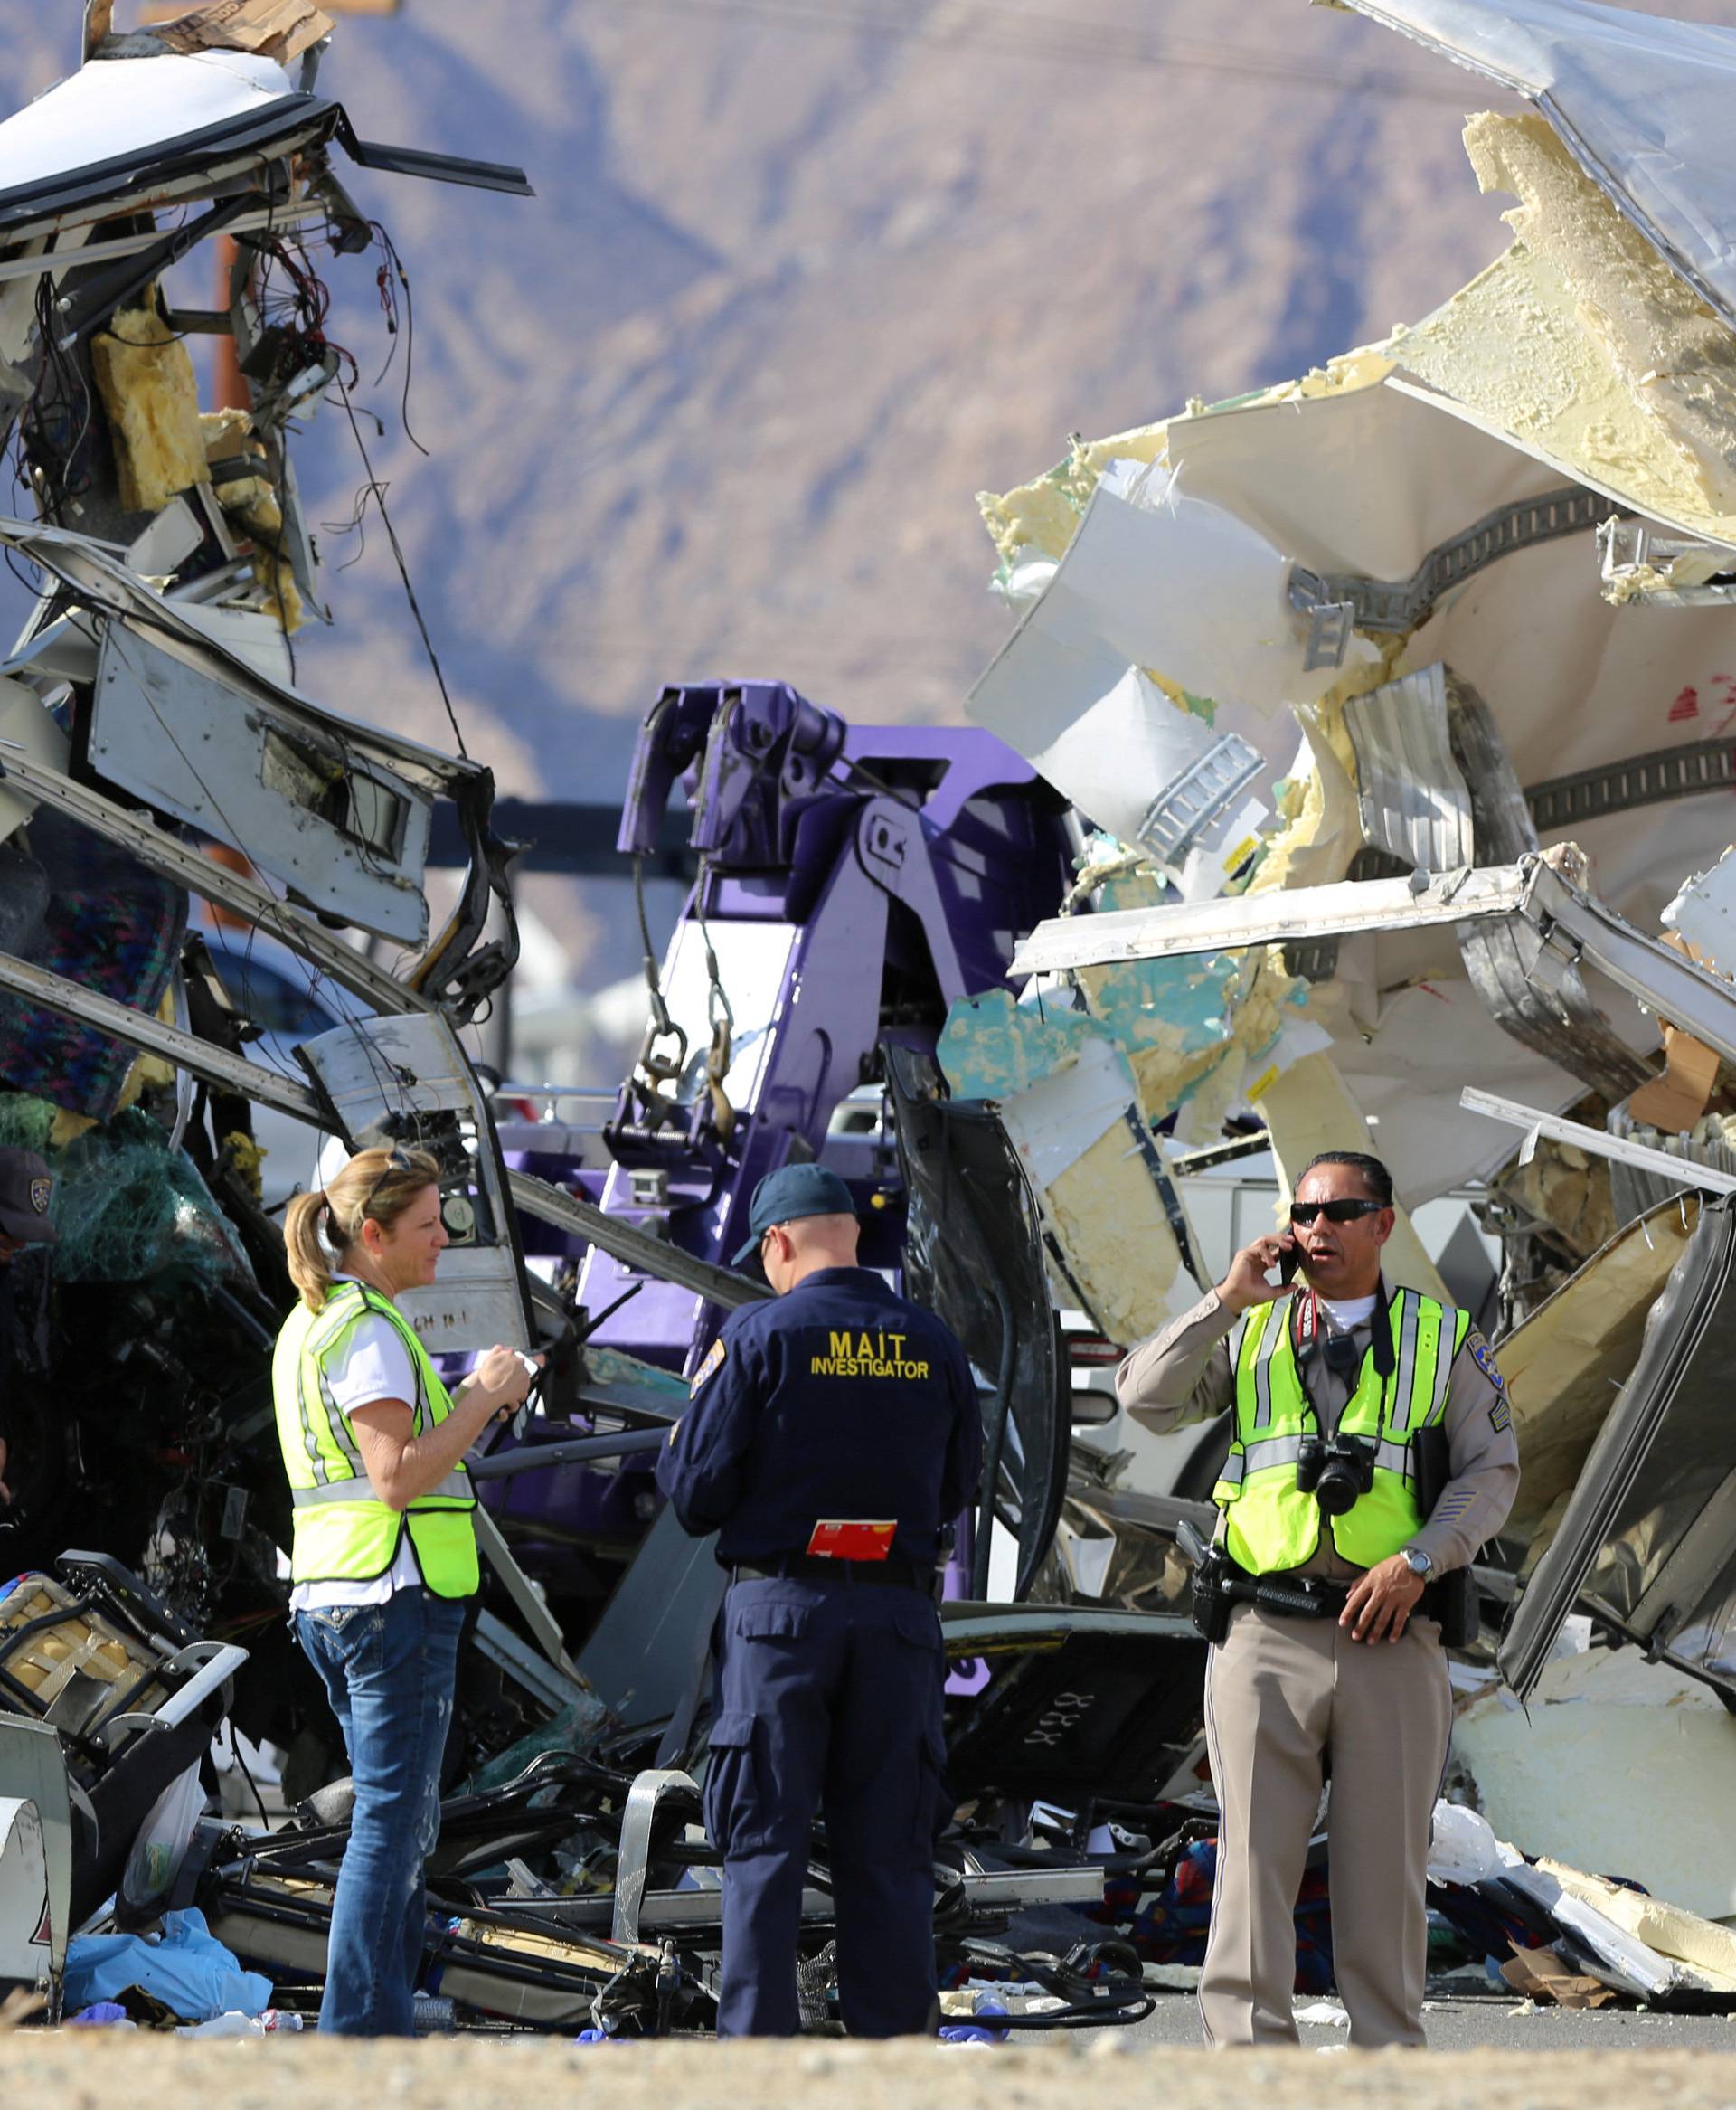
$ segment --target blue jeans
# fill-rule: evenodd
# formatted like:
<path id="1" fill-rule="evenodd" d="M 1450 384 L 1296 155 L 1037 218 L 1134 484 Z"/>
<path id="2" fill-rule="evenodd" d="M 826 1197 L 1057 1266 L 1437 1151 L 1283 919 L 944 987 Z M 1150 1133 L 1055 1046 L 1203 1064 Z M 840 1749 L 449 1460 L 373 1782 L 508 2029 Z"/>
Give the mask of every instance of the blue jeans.
<path id="1" fill-rule="evenodd" d="M 319 2026 L 322 2031 L 357 2036 L 412 2035 L 414 1988 L 425 1944 L 424 1858 L 438 1840 L 441 1764 L 452 1712 L 458 1646 L 467 1604 L 409 1587 L 379 1604 L 320 1608 L 294 1615 L 296 1637 L 320 1676 L 345 1740 L 356 1794 L 352 1826 L 336 1884 Z"/>

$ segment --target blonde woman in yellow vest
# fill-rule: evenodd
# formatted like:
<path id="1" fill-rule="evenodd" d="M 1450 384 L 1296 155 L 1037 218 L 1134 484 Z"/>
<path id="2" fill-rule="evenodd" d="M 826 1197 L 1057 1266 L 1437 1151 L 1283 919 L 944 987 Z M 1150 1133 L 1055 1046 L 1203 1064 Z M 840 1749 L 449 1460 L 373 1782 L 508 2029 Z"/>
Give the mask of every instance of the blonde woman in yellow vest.
<path id="1" fill-rule="evenodd" d="M 1392 1177 L 1377 1158 L 1336 1150 L 1315 1159 L 1296 1183 L 1288 1232 L 1257 1239 L 1233 1257 L 1222 1282 L 1121 1364 L 1116 1389 L 1127 1411 L 1156 1433 L 1231 1409 L 1230 1451 L 1212 1492 L 1222 1515 L 1212 1566 L 1226 1560 L 1232 1595 L 1214 1599 L 1206 1684 L 1207 1743 L 1220 1808 L 1219 1853 L 1200 2005 L 1207 2040 L 1217 2045 L 1296 2042 L 1294 1907 L 1326 1778 L 1335 1973 L 1355 2046 L 1419 2045 L 1426 1962 L 1426 1861 L 1432 1811 L 1447 1754 L 1451 1701 L 1439 1626 L 1425 1592 L 1501 1529 L 1517 1489 L 1519 1466 L 1507 1396 L 1489 1348 L 1464 1311 L 1384 1278 L 1382 1257 L 1395 1224 Z M 1426 1514 L 1419 1497 L 1420 1452 L 1445 1441 L 1447 1483 Z"/>
<path id="2" fill-rule="evenodd" d="M 436 1159 L 419 1150 L 372 1149 L 355 1155 L 325 1189 L 291 1199 L 284 1221 L 290 1274 L 301 1299 L 279 1334 L 272 1364 L 277 1424 L 294 1507 L 291 1613 L 297 1638 L 323 1682 L 344 1736 L 356 1797 L 336 1889 L 319 2028 L 330 2033 L 411 2035 L 414 1986 L 424 1946 L 423 1860 L 438 1836 L 439 1774 L 452 1708 L 460 1626 L 479 1579 L 471 1490 L 462 1458 L 489 1421 L 523 1404 L 534 1366 L 508 1347 L 493 1347 L 451 1397 L 395 1300 L 433 1282 L 446 1244 Z"/>

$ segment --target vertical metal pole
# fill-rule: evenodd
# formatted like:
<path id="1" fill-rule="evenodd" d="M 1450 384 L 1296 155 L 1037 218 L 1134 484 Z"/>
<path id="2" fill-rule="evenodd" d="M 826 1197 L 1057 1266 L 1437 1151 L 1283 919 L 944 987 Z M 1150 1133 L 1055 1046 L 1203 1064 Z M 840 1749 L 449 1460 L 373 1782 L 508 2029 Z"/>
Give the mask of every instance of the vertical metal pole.
<path id="1" fill-rule="evenodd" d="M 233 334 L 223 333 L 212 339 L 212 392 L 215 409 L 251 411 L 251 399 L 247 381 L 241 369 L 238 343 Z M 239 252 L 234 238 L 224 232 L 213 239 L 218 294 L 214 305 L 220 312 L 230 313 L 231 307 L 231 287 Z"/>

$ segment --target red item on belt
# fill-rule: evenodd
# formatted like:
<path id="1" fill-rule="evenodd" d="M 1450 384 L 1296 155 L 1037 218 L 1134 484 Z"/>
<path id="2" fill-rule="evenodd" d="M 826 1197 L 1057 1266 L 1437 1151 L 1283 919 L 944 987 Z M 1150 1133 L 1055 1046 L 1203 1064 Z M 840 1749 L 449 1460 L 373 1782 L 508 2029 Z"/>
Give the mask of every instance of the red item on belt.
<path id="1" fill-rule="evenodd" d="M 809 1556 L 869 1562 L 885 1561 L 890 1554 L 897 1528 L 896 1520 L 856 1520 L 822 1519 L 816 1523 L 806 1550 Z"/>

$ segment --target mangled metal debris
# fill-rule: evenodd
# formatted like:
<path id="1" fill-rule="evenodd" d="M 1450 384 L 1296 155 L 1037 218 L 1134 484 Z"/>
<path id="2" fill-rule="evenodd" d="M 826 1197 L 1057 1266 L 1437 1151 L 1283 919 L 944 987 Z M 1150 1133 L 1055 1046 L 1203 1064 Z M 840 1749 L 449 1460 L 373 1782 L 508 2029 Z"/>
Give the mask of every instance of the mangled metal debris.
<path id="1" fill-rule="evenodd" d="M 1635 93 L 1584 7 L 1364 7 L 1522 87 L 1550 119 L 1475 119 L 1467 141 L 1480 181 L 1520 196 L 1510 254 L 1430 318 L 1288 386 L 1100 443 L 987 508 L 1019 625 L 970 700 L 983 733 L 856 728 L 777 682 L 670 687 L 643 724 L 619 847 L 638 871 L 684 776 L 699 878 L 663 954 L 645 924 L 647 1033 L 599 1137 L 508 1117 L 457 1039 L 514 968 L 512 889 L 487 769 L 370 727 L 297 688 L 288 639 L 326 610 L 290 459 L 297 431 L 349 379 L 326 335 L 311 249 L 356 253 L 373 238 L 333 162 L 523 192 L 518 171 L 369 144 L 317 83 L 332 24 L 304 0 L 227 0 L 121 38 L 93 5 L 85 69 L 0 129 L 0 412 L 21 430 L 42 518 L 0 522 L 42 597 L 0 676 L 1 1138 L 55 1150 L 84 1225 L 55 1292 L 97 1374 L 125 1372 L 127 1484 L 85 1461 L 99 1386 L 21 1386 L 38 1458 L 0 1543 L 30 1575 L 0 1605 L 0 1975 L 61 1985 L 67 1949 L 213 1716 L 285 1753 L 286 1825 L 203 1820 L 164 1896 L 298 2005 L 318 1983 L 348 1816 L 331 1726 L 280 1639 L 287 1511 L 257 1372 L 286 1291 L 249 1124 L 257 1105 L 341 1140 L 433 1148 L 452 1248 L 414 1323 L 445 1354 L 508 1339 L 550 1355 L 539 1406 L 476 1462 L 487 1596 L 464 1662 L 425 1964 L 466 2021 L 635 2035 L 707 2027 L 719 1935 L 716 1856 L 697 1818 L 717 1565 L 658 1516 L 648 1468 L 725 1311 L 765 1292 L 726 1264 L 761 1173 L 817 1158 L 851 1182 L 873 1266 L 902 1269 L 968 1343 L 995 1460 L 983 1509 L 962 1534 L 945 1607 L 953 1812 L 936 1871 L 942 1969 L 962 1978 L 1042 1976 L 1064 2024 L 1133 2020 L 1146 1999 L 1119 1943 L 1151 1957 L 1166 1914 L 1209 1911 L 1211 1804 L 1179 1524 L 1199 1524 L 1221 1433 L 1173 1458 L 1069 1440 L 1077 1409 L 1058 1308 L 1126 1348 L 1211 1277 L 1187 1187 L 1218 1150 L 1270 1149 L 1281 1178 L 1319 1147 L 1379 1147 L 1415 1205 L 1477 1182 L 1498 1235 L 1528 1495 L 1480 1576 L 1489 1609 L 1517 1601 L 1499 1661 L 1527 1689 L 1574 1605 L 1713 1689 L 1736 1690 L 1726 1638 L 1731 1533 L 1714 1405 L 1730 1212 L 1719 1202 L 1736 1017 L 1722 929 L 1728 743 L 1706 738 L 1736 553 L 1730 274 L 1704 241 L 1703 98 L 1724 86 L 1716 37 L 1651 21 L 1639 47 L 1668 151 L 1638 154 Z M 1696 1926 L 1623 1921 L 1594 1883 L 1480 1842 L 1452 1924 L 1524 1948 L 1529 1984 L 1587 1981 L 1652 2001 L 1731 1989 Z M 343 1020 L 299 1043 L 299 1076 L 250 1058 L 247 991 L 228 1002 L 185 942 L 190 894 L 281 941 Z M 1569 400 L 1536 415 L 1513 304 L 1556 317 L 1571 342 Z M 192 318 L 169 305 L 165 273 L 220 232 L 237 244 L 224 304 Z M 834 1928 L 819 1831 L 802 1927 L 808 2019 L 826 2019 Z M 249 402 L 203 410 L 181 337 L 193 326 L 232 340 Z M 469 859 L 453 913 L 431 930 L 428 852 L 438 803 L 454 806 Z M 52 1573 L 80 1504 L 151 1587 L 85 1558 Z M 1017 1947 L 1019 1915 L 1070 1912 L 1080 1948 L 1057 1969 Z M 138 1689 L 105 1717 L 88 1668 L 113 1632 Z M 14 1679 L 11 1628 L 59 1654 L 42 1680 Z M 1439 1280 L 1409 1219 L 1394 1239 L 1407 1282 Z M 102 1185 L 151 1197 L 113 1243 Z M 1326 1873 L 1314 1870 L 1307 1938 L 1319 1970 Z M 1473 1682 L 1494 1679 L 1487 1632 L 1467 1651 Z M 390 972 L 365 940 L 415 949 Z"/>
<path id="2" fill-rule="evenodd" d="M 704 1745 L 707 1641 L 722 1577 L 650 1520 L 648 1449 L 660 1444 L 722 1310 L 765 1292 L 723 1265 L 755 1179 L 788 1156 L 836 1152 L 864 1197 L 883 1205 L 887 1263 L 904 1245 L 904 1193 L 920 1194 L 935 1295 L 957 1309 L 980 1363 L 998 1458 L 990 1498 L 960 1566 L 1025 1588 L 1047 1557 L 1065 1490 L 1064 1375 L 1038 1229 L 1013 1149 L 990 1108 L 948 1100 L 926 1067 L 949 1005 L 1003 982 L 1017 933 L 1052 910 L 1067 885 L 1068 831 L 1028 766 L 991 743 L 855 733 L 784 686 L 671 691 L 646 724 L 622 847 L 653 839 L 675 775 L 700 760 L 693 836 L 705 875 L 665 960 L 648 961 L 653 1033 L 609 1132 L 609 1179 L 495 1125 L 495 1111 L 457 1035 L 513 970 L 512 849 L 492 829 L 486 767 L 401 740 L 295 687 L 288 638 L 327 616 L 291 460 L 294 435 L 349 375 L 323 336 L 324 291 L 308 251 L 366 247 L 370 229 L 334 173 L 335 149 L 363 166 L 524 190 L 517 172 L 371 146 L 315 83 L 330 26 L 316 8 L 235 0 L 121 38 L 94 11 L 82 72 L 0 129 L 0 334 L 42 517 L 0 524 L 0 541 L 35 568 L 42 595 L 1 675 L 10 714 L 2 768 L 14 859 L 0 932 L 0 1027 L 51 1049 L 30 1073 L 13 1067 L 0 1131 L 55 1150 L 68 1227 L 52 1324 L 78 1323 L 75 1276 L 125 1292 L 124 1340 L 93 1330 L 83 1345 L 93 1384 L 117 1356 L 139 1382 L 124 1490 L 77 1434 L 94 1406 L 32 1377 L 0 1550 L 26 1573 L 10 1602 L 57 1661 L 64 1626 L 168 1635 L 191 1664 L 212 1625 L 249 1634 L 190 1681 L 176 1660 L 138 1688 L 131 1746 L 106 1754 L 57 1682 L 40 1708 L 0 1669 L 0 1778 L 10 1816 L 0 1941 L 56 1994 L 189 1735 L 209 1739 L 216 1680 L 230 1689 L 228 1727 L 280 1754 L 291 1821 L 268 1839 L 222 1819 L 176 1842 L 156 1898 L 295 2006 L 323 1972 L 335 1869 L 348 1828 L 335 1729 L 297 1657 L 284 1646 L 286 1514 L 264 1387 L 263 1354 L 288 1296 L 272 1217 L 259 1206 L 255 1108 L 357 1147 L 373 1140 L 436 1152 L 452 1241 L 436 1290 L 410 1301 L 420 1339 L 443 1354 L 518 1341 L 550 1356 L 539 1407 L 477 1463 L 487 1594 L 461 1675 L 427 1968 L 462 2015 L 519 2026 L 648 2033 L 705 2025 L 718 1937 L 713 1854 L 684 1767 Z M 1033 1905 L 1096 1905 L 1099 1865 L 1071 1851 L 1009 1861 L 1000 1841 L 1023 1815 L 988 1784 L 936 1880 L 955 1968 L 1024 1978 L 1050 1968 L 1063 2022 L 1125 2020 L 1143 2011 L 1137 1982 L 1099 1965 L 1083 1923 L 1074 1967 L 1052 1968 L 995 1948 L 1014 1915 Z M 296 1048 L 300 1076 L 251 1051 L 247 988 L 223 992 L 186 941 L 190 895 L 267 932 L 332 998 L 337 1026 Z M 1059 1659 L 1052 1616 L 1044 1640 L 977 1620 L 958 1651 L 960 1734 L 991 1701 L 1042 1713 Z M 426 881 L 434 806 L 454 807 L 470 862 L 445 927 L 431 931 Z M 165 273 L 219 233 L 236 245 L 225 307 L 181 315 Z M 232 338 L 248 402 L 203 410 L 182 337 L 189 326 Z M 62 1519 L 82 1502 L 150 1587 L 114 1570 L 55 1573 Z M 48 850 L 64 840 L 130 918 L 125 971 L 96 970 L 107 928 Z M 834 1930 L 820 1837 L 804 1944 L 817 2016 Z M 1165 1733 L 1185 1753 L 1197 1733 L 1190 1649 Z M 94 1191 L 102 1176 L 137 1206 L 137 1235 L 112 1238 Z M 122 1790 L 99 1859 L 67 1814 Z M 982 1188 L 969 1264 L 960 1267 L 960 1185 Z M 65 143 L 102 131 L 113 153 L 87 167 Z M 839 1118 L 865 1086 L 877 1106 L 866 1130 Z M 364 941 L 411 949 L 388 971 Z"/>

